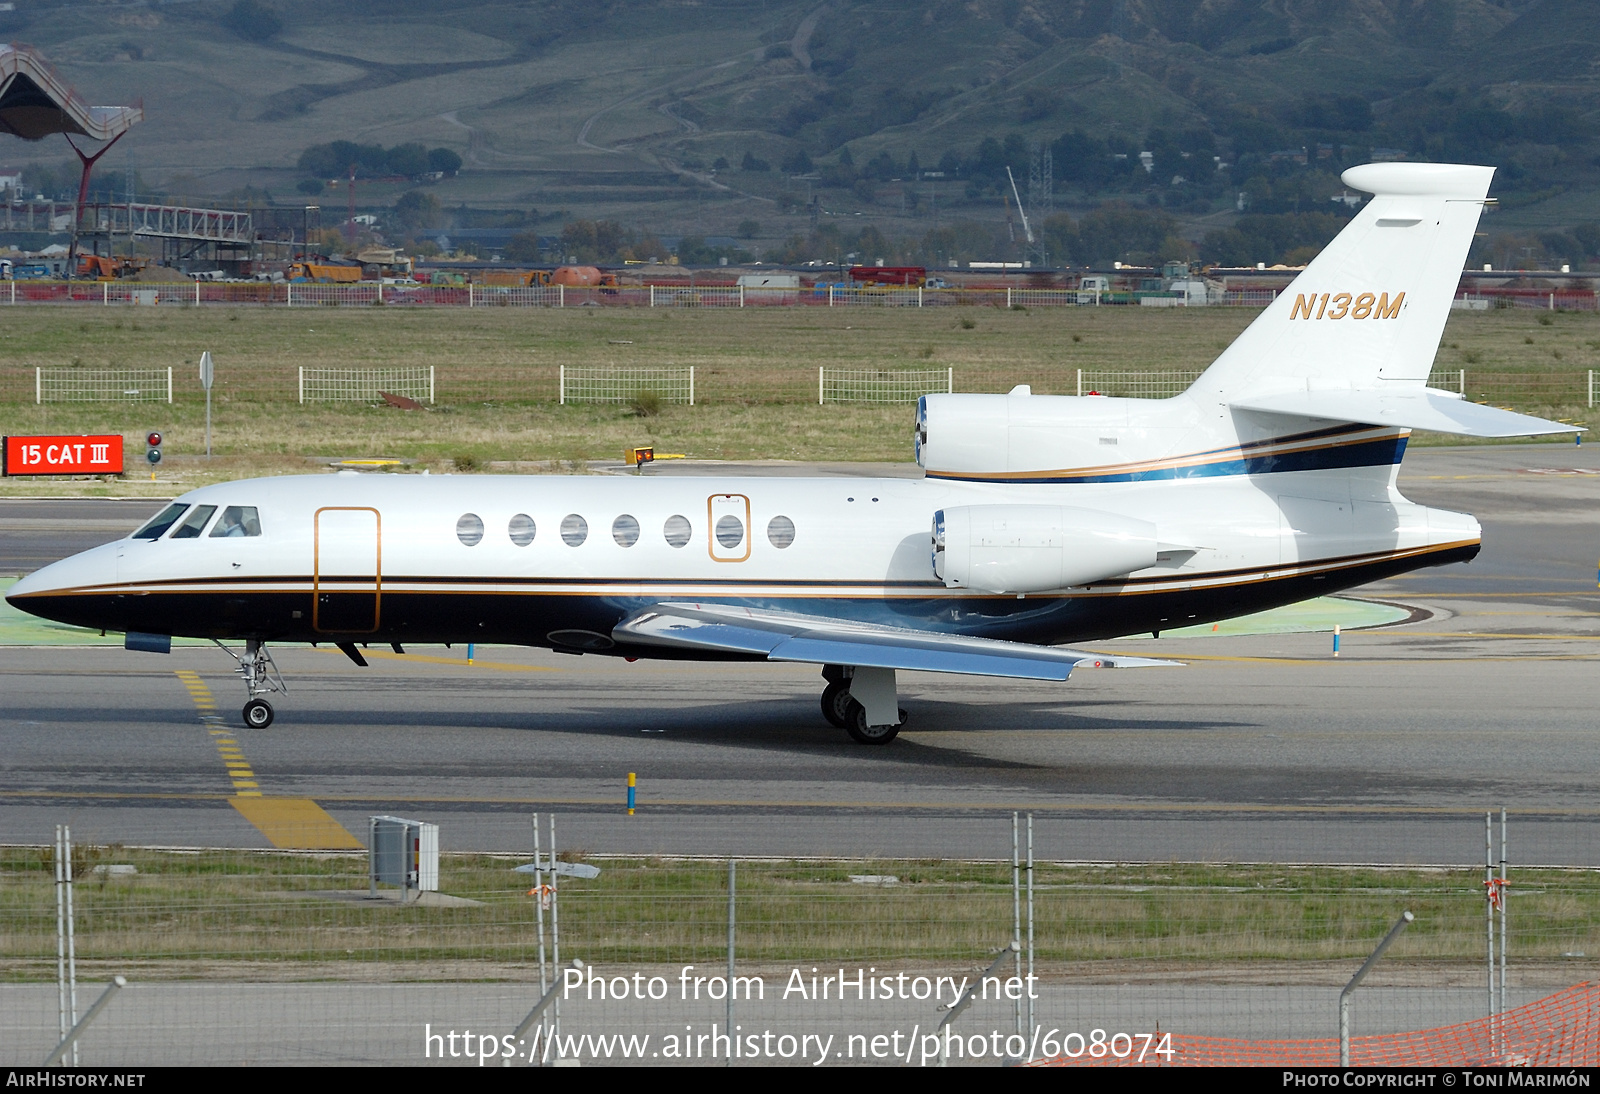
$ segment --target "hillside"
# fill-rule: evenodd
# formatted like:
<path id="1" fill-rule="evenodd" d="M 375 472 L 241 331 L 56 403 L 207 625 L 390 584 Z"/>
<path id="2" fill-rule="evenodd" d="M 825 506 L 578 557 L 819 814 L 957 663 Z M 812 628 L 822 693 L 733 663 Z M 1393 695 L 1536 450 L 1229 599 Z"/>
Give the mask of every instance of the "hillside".
<path id="1" fill-rule="evenodd" d="M 306 148 L 336 140 L 451 148 L 465 160 L 461 172 L 432 186 L 445 224 L 463 204 L 539 210 L 539 231 L 554 234 L 568 218 L 612 219 L 654 234 L 747 236 L 756 252 L 833 223 L 852 238 L 867 223 L 891 240 L 969 221 L 1001 228 L 1008 164 L 1026 192 L 1033 145 L 1053 151 L 1055 206 L 1079 214 L 1112 198 L 1168 213 L 1190 238 L 1230 224 L 1237 212 L 1284 214 L 1329 208 L 1340 166 L 1379 154 L 1496 163 L 1503 206 L 1491 228 L 1528 233 L 1600 219 L 1599 6 L 1585 0 L 945 0 L 913 4 L 853 0 L 647 0 L 588 3 L 355 2 L 336 6 L 291 0 L 262 5 L 264 24 L 241 23 L 233 0 L 181 4 L 33 3 L 0 17 L 0 33 L 38 46 L 95 101 L 144 100 L 149 120 L 104 161 L 113 173 L 134 167 L 145 185 L 190 198 L 269 194 L 293 204 Z M 415 183 L 374 179 L 356 185 L 362 207 L 388 206 Z M 11 146 L 0 160 L 59 162 L 63 148 Z M 342 188 L 320 197 L 324 207 L 344 205 Z"/>

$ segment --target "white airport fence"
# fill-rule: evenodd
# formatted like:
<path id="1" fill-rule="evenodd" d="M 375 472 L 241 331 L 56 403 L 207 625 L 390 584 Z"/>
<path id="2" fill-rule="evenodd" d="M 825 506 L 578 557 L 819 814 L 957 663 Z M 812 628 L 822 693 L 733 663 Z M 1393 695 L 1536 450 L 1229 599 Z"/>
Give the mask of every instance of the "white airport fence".
<path id="1" fill-rule="evenodd" d="M 682 403 L 693 406 L 695 399 L 695 367 L 646 367 L 562 366 L 559 375 L 559 401 L 562 405 L 579 402 L 600 402 L 623 403 L 631 402 L 646 392 L 653 393 L 660 401 Z"/>
<path id="2" fill-rule="evenodd" d="M 1078 396 L 1097 395 L 1114 397 L 1164 399 L 1180 394 L 1195 382 L 1204 370 L 1134 371 L 1118 371 L 1077 369 L 1077 392 Z"/>
<path id="3" fill-rule="evenodd" d="M 35 372 L 35 403 L 57 402 L 158 401 L 173 403 L 172 369 L 112 369 L 48 368 L 36 367 Z"/>
<path id="4" fill-rule="evenodd" d="M 818 367 L 818 403 L 849 402 L 886 404 L 914 402 L 925 394 L 953 393 L 953 368 L 937 369 L 863 369 Z"/>
<path id="5" fill-rule="evenodd" d="M 1466 370 L 1434 369 L 1430 373 L 1426 382 L 1428 387 L 1440 390 L 1451 391 L 1464 395 L 1466 391 Z"/>
<path id="6" fill-rule="evenodd" d="M 881 307 L 1070 307 L 1153 303 L 1183 305 L 1186 299 L 1168 292 L 1140 292 L 988 285 L 965 287 L 879 287 L 821 283 L 799 287 L 684 284 L 634 284 L 611 286 L 440 284 L 266 282 L 10 281 L 0 283 L 0 304 L 154 305 L 372 306 L 389 304 L 440 307 L 743 307 L 768 306 Z M 1206 302 L 1226 306 L 1264 307 L 1276 299 L 1278 289 L 1228 290 Z M 1557 294 L 1495 306 L 1594 309 L 1593 295 Z M 1456 300 L 1458 307 L 1481 302 Z"/>
<path id="7" fill-rule="evenodd" d="M 429 403 L 434 402 L 435 384 L 435 367 L 426 366 L 361 369 L 309 368 L 298 368 L 298 401 L 303 404 L 307 402 L 342 401 L 377 402 L 387 393 Z"/>
<path id="8" fill-rule="evenodd" d="M 287 306 L 355 306 L 382 303 L 383 286 L 376 281 L 344 285 L 307 283 L 303 284 L 289 283 L 285 285 Z"/>
<path id="9" fill-rule="evenodd" d="M 648 306 L 652 308 L 663 307 L 744 307 L 746 291 L 743 286 L 713 286 L 705 287 L 661 286 L 649 285 L 648 290 Z"/>

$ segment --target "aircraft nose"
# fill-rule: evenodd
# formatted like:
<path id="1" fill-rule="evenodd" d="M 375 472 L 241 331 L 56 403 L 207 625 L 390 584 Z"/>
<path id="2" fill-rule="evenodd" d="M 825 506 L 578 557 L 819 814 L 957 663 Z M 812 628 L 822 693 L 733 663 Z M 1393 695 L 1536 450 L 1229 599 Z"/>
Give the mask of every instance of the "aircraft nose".
<path id="1" fill-rule="evenodd" d="M 31 604 L 39 598 L 62 594 L 114 581 L 116 576 L 116 544 L 106 544 L 52 563 L 21 578 L 6 591 L 6 601 L 15 608 L 35 614 L 40 614 Z"/>

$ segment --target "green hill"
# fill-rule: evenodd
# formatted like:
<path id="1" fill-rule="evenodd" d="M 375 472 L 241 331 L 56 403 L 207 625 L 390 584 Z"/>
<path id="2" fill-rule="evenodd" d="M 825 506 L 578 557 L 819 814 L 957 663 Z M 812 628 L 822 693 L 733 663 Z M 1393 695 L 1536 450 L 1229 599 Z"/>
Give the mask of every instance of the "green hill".
<path id="1" fill-rule="evenodd" d="M 462 205 L 537 208 L 550 235 L 568 218 L 612 219 L 656 234 L 733 235 L 740 224 L 757 250 L 832 222 L 900 238 L 964 220 L 1002 226 L 1008 164 L 1025 192 L 1034 148 L 1052 150 L 1056 207 L 1080 212 L 1111 199 L 1166 211 L 1193 238 L 1230 224 L 1242 201 L 1254 215 L 1328 210 L 1340 167 L 1379 154 L 1495 163 L 1504 206 L 1491 228 L 1529 233 L 1600 219 L 1600 82 L 1600 6 L 1585 0 L 935 0 L 922 3 L 711 0 L 342 3 L 47 4 L 0 16 L 0 33 L 38 45 L 95 102 L 144 101 L 149 118 L 104 162 L 111 173 L 134 167 L 145 182 L 190 199 L 266 191 L 283 203 L 297 202 L 305 149 L 332 141 L 453 148 L 465 162 L 459 174 L 432 184 L 446 223 Z M 384 208 L 416 183 L 375 178 L 357 182 L 357 204 Z M 0 159 L 60 161 L 62 148 L 12 146 Z M 343 189 L 320 197 L 324 206 L 344 204 Z"/>

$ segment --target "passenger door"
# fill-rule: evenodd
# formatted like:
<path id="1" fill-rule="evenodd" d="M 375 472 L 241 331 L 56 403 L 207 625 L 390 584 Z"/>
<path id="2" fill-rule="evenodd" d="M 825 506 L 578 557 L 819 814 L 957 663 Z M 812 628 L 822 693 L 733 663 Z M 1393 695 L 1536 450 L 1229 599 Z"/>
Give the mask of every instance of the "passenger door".
<path id="1" fill-rule="evenodd" d="M 381 516 L 376 509 L 365 507 L 326 507 L 316 511 L 314 521 L 315 534 L 312 620 L 315 631 L 332 634 L 373 633 L 379 628 L 381 605 Z"/>

